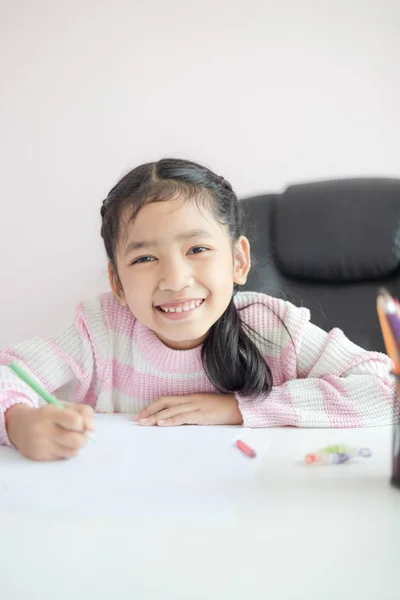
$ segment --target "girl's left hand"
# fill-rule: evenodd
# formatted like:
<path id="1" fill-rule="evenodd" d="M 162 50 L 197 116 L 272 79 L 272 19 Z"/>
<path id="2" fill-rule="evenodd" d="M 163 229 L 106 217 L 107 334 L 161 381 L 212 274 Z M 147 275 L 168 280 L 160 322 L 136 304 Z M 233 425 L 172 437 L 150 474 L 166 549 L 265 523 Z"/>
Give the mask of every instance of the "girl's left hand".
<path id="1" fill-rule="evenodd" d="M 243 420 L 238 405 L 238 401 L 233 394 L 192 394 L 194 395 L 162 397 L 153 402 L 147 407 L 134 417 L 134 420 L 145 426 L 155 425 L 162 426 L 175 426 L 187 424 L 196 425 L 237 425 L 242 424 Z"/>

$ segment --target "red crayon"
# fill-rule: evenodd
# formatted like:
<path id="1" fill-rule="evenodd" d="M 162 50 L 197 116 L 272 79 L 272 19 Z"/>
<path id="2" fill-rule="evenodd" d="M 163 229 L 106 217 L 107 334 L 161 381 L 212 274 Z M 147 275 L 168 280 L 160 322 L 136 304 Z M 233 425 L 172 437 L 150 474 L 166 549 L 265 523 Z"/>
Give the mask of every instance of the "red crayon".
<path id="1" fill-rule="evenodd" d="M 236 445 L 243 453 L 252 458 L 256 457 L 256 453 L 254 449 L 253 449 L 241 440 L 237 439 L 235 443 L 237 444 Z"/>

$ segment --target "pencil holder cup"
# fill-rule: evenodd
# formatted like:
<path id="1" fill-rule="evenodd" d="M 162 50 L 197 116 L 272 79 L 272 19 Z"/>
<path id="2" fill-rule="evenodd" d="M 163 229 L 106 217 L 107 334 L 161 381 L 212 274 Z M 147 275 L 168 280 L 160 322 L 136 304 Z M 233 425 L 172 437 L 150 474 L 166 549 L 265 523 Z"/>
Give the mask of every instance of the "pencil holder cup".
<path id="1" fill-rule="evenodd" d="M 400 377 L 396 375 L 396 389 L 393 406 L 393 430 L 392 463 L 392 472 L 391 483 L 400 489 Z"/>

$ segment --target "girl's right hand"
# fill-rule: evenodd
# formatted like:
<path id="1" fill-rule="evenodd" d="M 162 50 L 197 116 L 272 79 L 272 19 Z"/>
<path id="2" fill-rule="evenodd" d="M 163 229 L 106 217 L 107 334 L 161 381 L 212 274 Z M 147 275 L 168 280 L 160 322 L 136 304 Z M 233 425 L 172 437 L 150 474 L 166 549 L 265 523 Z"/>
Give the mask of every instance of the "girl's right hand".
<path id="1" fill-rule="evenodd" d="M 86 445 L 88 438 L 84 431 L 95 429 L 93 408 L 87 405 L 64 403 L 65 410 L 53 405 L 47 405 L 36 409 L 23 404 L 14 405 L 5 412 L 5 419 L 8 436 L 12 444 L 19 450 L 21 454 L 33 460 L 46 461 L 72 457 L 77 455 L 80 449 Z"/>

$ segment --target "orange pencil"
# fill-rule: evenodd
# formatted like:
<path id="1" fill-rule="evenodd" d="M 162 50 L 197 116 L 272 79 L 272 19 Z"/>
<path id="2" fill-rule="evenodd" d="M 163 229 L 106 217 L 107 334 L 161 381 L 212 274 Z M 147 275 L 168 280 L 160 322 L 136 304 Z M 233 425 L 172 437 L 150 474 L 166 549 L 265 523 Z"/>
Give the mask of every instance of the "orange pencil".
<path id="1" fill-rule="evenodd" d="M 387 354 L 392 360 L 394 364 L 394 369 L 393 373 L 400 376 L 400 354 L 399 349 L 393 334 L 386 315 L 385 312 L 385 299 L 380 295 L 378 295 L 377 302 L 377 311 L 381 329 L 386 349 Z"/>

